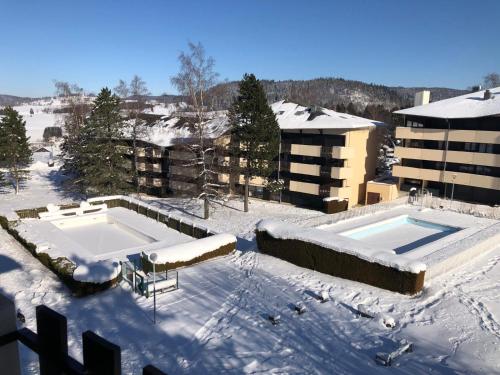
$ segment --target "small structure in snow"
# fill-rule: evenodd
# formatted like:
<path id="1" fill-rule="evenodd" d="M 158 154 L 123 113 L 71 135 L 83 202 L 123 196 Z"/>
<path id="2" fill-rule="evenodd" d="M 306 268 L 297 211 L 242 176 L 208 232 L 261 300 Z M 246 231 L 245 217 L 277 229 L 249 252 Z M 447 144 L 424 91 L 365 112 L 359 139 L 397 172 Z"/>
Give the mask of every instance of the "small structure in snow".
<path id="1" fill-rule="evenodd" d="M 306 306 L 305 305 L 302 301 L 298 301 L 294 306 L 295 311 L 300 315 L 306 312 L 307 310 Z"/>
<path id="2" fill-rule="evenodd" d="M 381 352 L 377 353 L 375 359 L 376 363 L 385 366 L 391 366 L 393 361 L 405 353 L 413 351 L 413 343 L 409 342 L 405 339 L 404 339 L 399 342 L 399 347 L 394 351 L 389 353 Z"/>
<path id="3" fill-rule="evenodd" d="M 393 328 L 397 325 L 396 324 L 395 320 L 391 316 L 383 314 L 379 314 L 379 321 L 387 328 Z"/>
<path id="4" fill-rule="evenodd" d="M 375 314 L 374 312 L 370 311 L 370 309 L 364 304 L 359 304 L 357 308 L 357 310 L 360 316 L 367 318 L 374 318 Z"/>
<path id="5" fill-rule="evenodd" d="M 396 325 L 395 319 L 386 314 L 380 313 L 381 312 L 371 310 L 369 307 L 364 304 L 359 304 L 357 308 L 357 310 L 360 316 L 367 318 L 374 319 L 372 318 L 377 318 L 380 323 L 381 324 L 387 328 L 394 328 Z"/>
<path id="6" fill-rule="evenodd" d="M 270 313 L 268 316 L 269 322 L 270 320 L 272 324 L 275 325 L 279 324 L 281 321 L 281 316 L 277 313 Z"/>
<path id="7" fill-rule="evenodd" d="M 325 303 L 326 302 L 330 299 L 329 295 L 327 291 L 322 291 L 319 296 L 319 299 L 321 303 Z"/>

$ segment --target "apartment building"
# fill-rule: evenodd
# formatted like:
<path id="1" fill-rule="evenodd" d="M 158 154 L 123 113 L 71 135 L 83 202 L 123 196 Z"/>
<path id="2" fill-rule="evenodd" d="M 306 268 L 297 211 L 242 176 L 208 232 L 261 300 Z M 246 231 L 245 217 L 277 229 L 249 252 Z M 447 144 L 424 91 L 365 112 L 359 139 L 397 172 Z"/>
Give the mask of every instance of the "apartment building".
<path id="1" fill-rule="evenodd" d="M 354 206 L 365 201 L 366 182 L 375 177 L 380 131 L 384 124 L 379 122 L 319 107 L 304 107 L 292 102 L 280 101 L 272 105 L 281 130 L 281 152 L 277 161 L 278 169 L 270 178 L 284 180 L 284 189 L 281 193 L 270 193 L 264 186 L 265 182 L 263 178 L 257 177 L 251 180 L 249 192 L 251 196 L 265 199 L 276 200 L 302 206 L 324 209 L 326 199 L 346 202 L 345 208 Z M 221 182 L 232 183 L 237 193 L 243 194 L 244 180 L 242 175 L 234 176 L 227 170 L 218 177 Z M 233 161 L 229 162 L 230 158 L 226 156 L 226 165 L 238 165 Z"/>
<path id="2" fill-rule="evenodd" d="M 394 136 L 401 141 L 395 151 L 395 156 L 400 158 L 401 164 L 393 167 L 393 175 L 399 177 L 400 190 L 408 190 L 412 187 L 426 189 L 435 195 L 443 197 L 453 197 L 460 200 L 491 204 L 500 204 L 500 87 L 492 89 L 479 91 L 453 98 L 422 105 L 394 112 L 398 125 Z"/>
<path id="3" fill-rule="evenodd" d="M 160 145 L 140 140 L 136 140 L 137 154 L 137 161 L 136 166 L 138 173 L 138 180 L 141 192 L 161 197 L 167 196 L 170 192 L 168 186 L 169 165 L 168 160 L 168 150 L 164 147 Z M 126 155 L 130 162 L 131 168 L 134 161 L 132 150 L 132 141 L 128 139 L 127 144 Z"/>

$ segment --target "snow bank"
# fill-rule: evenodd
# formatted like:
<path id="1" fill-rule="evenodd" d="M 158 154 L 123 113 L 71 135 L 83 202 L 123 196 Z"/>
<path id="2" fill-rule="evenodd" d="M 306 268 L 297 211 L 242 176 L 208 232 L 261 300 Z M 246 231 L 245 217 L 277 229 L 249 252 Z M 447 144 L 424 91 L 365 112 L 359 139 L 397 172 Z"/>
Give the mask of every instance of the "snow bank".
<path id="1" fill-rule="evenodd" d="M 417 274 L 427 269 L 425 264 L 406 257 L 403 255 L 398 255 L 392 250 L 383 249 L 378 247 L 369 246 L 361 242 L 330 232 L 315 228 L 303 228 L 293 224 L 285 223 L 270 219 L 266 219 L 260 221 L 257 225 L 257 231 L 266 232 L 274 238 L 281 239 L 297 240 L 312 243 L 322 247 L 343 253 L 349 254 L 372 263 L 378 263 L 382 265 Z"/>
<path id="2" fill-rule="evenodd" d="M 74 270 L 73 277 L 76 281 L 84 282 L 97 283 L 104 283 L 111 280 L 115 279 L 119 275 L 121 271 L 121 267 L 119 263 L 114 261 L 107 260 L 105 261 L 101 261 L 88 264 L 81 264 Z"/>
<path id="3" fill-rule="evenodd" d="M 234 235 L 225 233 L 226 234 L 219 234 L 204 238 L 189 242 L 176 245 L 162 249 L 152 250 L 142 252 L 149 258 L 150 254 L 155 253 L 159 256 L 156 263 L 167 263 L 186 262 L 223 247 L 232 243 L 236 244 L 236 238 Z"/>

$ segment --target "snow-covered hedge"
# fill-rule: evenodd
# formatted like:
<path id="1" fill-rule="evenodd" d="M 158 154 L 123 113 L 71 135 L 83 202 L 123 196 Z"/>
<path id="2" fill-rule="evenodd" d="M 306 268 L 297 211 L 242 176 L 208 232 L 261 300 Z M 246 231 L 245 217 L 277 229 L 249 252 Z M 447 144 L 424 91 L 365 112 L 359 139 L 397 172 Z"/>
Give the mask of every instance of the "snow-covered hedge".
<path id="1" fill-rule="evenodd" d="M 193 264 L 215 257 L 228 254 L 236 248 L 236 237 L 231 234 L 219 234 L 196 240 L 171 246 L 163 249 L 142 252 L 142 259 L 143 269 L 148 273 L 152 268 L 152 264 L 149 259 L 150 253 L 156 253 L 158 257 L 156 261 L 155 267 L 157 271 L 163 271 Z"/>
<path id="2" fill-rule="evenodd" d="M 360 242 L 354 241 L 334 233 L 314 228 L 303 228 L 289 223 L 285 223 L 273 220 L 263 220 L 258 223 L 256 230 L 258 247 L 261 251 L 288 261 L 297 265 L 332 275 L 361 282 L 406 294 L 415 294 L 423 288 L 426 266 L 422 262 L 417 262 L 402 255 L 396 255 L 394 251 L 371 247 Z"/>

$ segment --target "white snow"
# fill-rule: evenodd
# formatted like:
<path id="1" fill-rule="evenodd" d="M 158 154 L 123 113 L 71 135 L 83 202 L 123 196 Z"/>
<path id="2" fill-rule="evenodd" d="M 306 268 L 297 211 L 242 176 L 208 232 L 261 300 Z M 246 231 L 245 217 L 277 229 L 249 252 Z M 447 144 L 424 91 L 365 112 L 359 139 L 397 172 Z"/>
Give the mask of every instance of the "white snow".
<path id="1" fill-rule="evenodd" d="M 73 278 L 78 281 L 96 283 L 103 283 L 107 281 L 115 279 L 121 271 L 121 268 L 119 262 L 106 260 L 87 264 L 81 264 L 77 266 L 73 273 Z"/>
<path id="2" fill-rule="evenodd" d="M 393 112 L 399 114 L 453 119 L 458 118 L 474 118 L 488 116 L 494 116 L 500 114 L 500 87 L 490 89 L 493 98 L 485 100 L 484 95 L 485 90 L 466 94 L 464 95 L 439 101 Z"/>
<path id="3" fill-rule="evenodd" d="M 363 128 L 384 125 L 384 123 L 344 113 L 340 113 L 326 108 L 318 108 L 323 114 L 310 119 L 311 113 L 308 108 L 291 102 L 280 101 L 272 104 L 272 108 L 276 115 L 279 125 L 282 130 L 303 129 L 350 129 Z"/>
<path id="4" fill-rule="evenodd" d="M 180 244 L 165 248 L 153 250 L 146 250 L 142 252 L 148 256 L 155 252 L 158 256 L 156 263 L 168 263 L 183 262 L 191 260 L 209 252 L 214 251 L 221 247 L 237 241 L 235 236 L 230 234 L 218 234 L 212 236 Z"/>
<path id="5" fill-rule="evenodd" d="M 301 268 L 255 251 L 255 225 L 260 219 L 267 218 L 307 227 L 333 223 L 338 217 L 347 218 L 357 216 L 353 211 L 335 215 L 251 199 L 249 213 L 243 213 L 241 200 L 213 204 L 210 220 L 203 220 L 203 202 L 194 199 L 143 197 L 149 205 L 208 228 L 215 232 L 230 232 L 238 237 L 238 251 L 228 256 L 179 270 L 179 290 L 157 296 L 157 325 L 152 324 L 153 300 L 135 295 L 126 284 L 105 292 L 83 298 L 73 298 L 60 280 L 4 231 L 0 229 L 0 290 L 14 300 L 26 318 L 26 326 L 36 332 L 35 306 L 44 304 L 65 315 L 68 320 L 69 353 L 77 359 L 82 360 L 81 332 L 91 330 L 122 347 L 123 374 L 139 374 L 144 366 L 151 363 L 168 373 L 177 374 L 245 373 L 334 374 L 385 374 L 392 372 L 411 374 L 473 373 L 478 374 L 500 373 L 500 302 L 500 249 L 498 240 L 457 268 L 432 278 L 420 295 L 410 297 Z M 17 197 L 10 188 L 0 194 L 0 213 L 10 212 L 14 209 L 40 207 L 52 202 L 82 200 L 68 195 L 60 186 L 58 173 L 45 165 L 36 168 L 31 179 Z M 377 352 L 391 352 L 403 338 L 415 343 L 415 351 L 399 358 L 391 369 L 376 365 L 373 358 Z M 458 227 L 473 220 L 480 226 L 484 224 L 482 238 L 498 233 L 493 225 L 486 225 L 482 218 L 458 214 L 445 210 L 430 210 Z M 378 321 L 358 317 L 356 308 L 359 304 L 392 317 L 397 323 L 394 329 L 384 327 Z M 24 374 L 38 374 L 37 356 L 21 345 Z M 382 220 L 387 213 L 371 206 L 360 210 L 368 215 L 344 221 L 364 220 Z M 281 323 L 275 327 L 266 319 L 269 311 L 281 315 Z M 301 300 L 308 312 L 299 316 L 290 306 Z M 321 304 L 315 298 L 322 291 L 327 291 L 331 301 Z M 450 248 L 470 240 L 462 239 Z"/>

